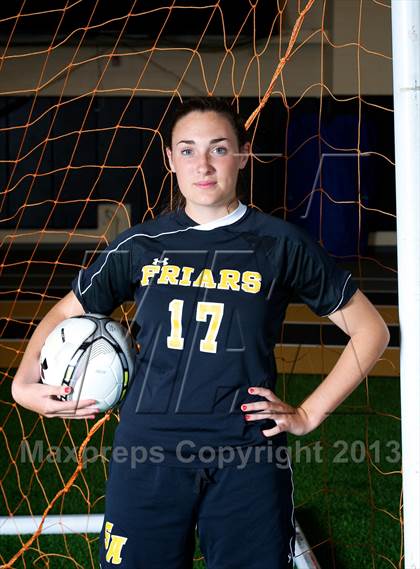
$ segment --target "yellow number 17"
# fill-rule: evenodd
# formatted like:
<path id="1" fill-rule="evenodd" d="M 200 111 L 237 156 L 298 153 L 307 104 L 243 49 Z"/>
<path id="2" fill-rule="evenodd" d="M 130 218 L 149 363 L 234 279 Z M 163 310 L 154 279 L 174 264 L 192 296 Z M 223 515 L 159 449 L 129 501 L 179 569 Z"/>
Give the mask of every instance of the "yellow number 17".
<path id="1" fill-rule="evenodd" d="M 217 349 L 217 343 L 216 339 L 222 320 L 224 309 L 224 304 L 222 303 L 199 301 L 197 304 L 196 316 L 196 320 L 202 322 L 206 322 L 209 314 L 211 317 L 207 333 L 204 339 L 200 340 L 200 351 L 211 353 L 216 353 Z M 173 299 L 168 306 L 171 313 L 171 333 L 167 338 L 167 344 L 168 348 L 182 350 L 184 345 L 184 339 L 182 336 L 182 314 L 184 301 L 180 299 Z"/>

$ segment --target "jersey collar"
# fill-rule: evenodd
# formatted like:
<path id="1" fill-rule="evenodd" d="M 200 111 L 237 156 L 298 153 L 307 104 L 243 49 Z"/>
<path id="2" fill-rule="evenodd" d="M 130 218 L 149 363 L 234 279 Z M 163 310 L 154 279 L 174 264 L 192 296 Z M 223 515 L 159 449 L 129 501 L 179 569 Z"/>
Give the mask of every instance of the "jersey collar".
<path id="1" fill-rule="evenodd" d="M 247 206 L 238 200 L 239 204 L 235 210 L 227 215 L 207 223 L 199 224 L 191 218 L 186 214 L 185 210 L 181 210 L 178 214 L 183 220 L 187 222 L 194 230 L 207 231 L 220 227 L 229 225 L 241 219 L 247 210 Z"/>

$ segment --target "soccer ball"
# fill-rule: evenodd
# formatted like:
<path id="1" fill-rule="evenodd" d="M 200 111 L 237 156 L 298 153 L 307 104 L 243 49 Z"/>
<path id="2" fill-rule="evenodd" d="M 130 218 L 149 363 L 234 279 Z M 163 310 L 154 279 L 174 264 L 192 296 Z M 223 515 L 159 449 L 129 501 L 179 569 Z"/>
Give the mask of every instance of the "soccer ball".
<path id="1" fill-rule="evenodd" d="M 124 397 L 133 374 L 135 347 L 131 337 L 123 326 L 109 317 L 97 314 L 87 314 L 69 318 L 62 322 L 49 334 L 41 351 L 40 360 L 40 373 L 42 382 L 51 385 L 65 385 L 73 388 L 69 395 L 59 396 L 61 400 L 95 399 L 99 410 L 103 412 L 117 405 Z"/>

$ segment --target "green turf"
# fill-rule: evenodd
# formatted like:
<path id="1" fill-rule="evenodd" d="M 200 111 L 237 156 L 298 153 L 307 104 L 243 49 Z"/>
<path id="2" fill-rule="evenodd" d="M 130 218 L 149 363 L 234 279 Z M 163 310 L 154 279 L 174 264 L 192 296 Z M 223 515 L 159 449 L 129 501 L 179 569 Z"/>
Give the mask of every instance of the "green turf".
<path id="1" fill-rule="evenodd" d="M 300 443 L 317 444 L 322 448 L 320 463 L 316 463 L 314 452 L 311 456 L 312 462 L 295 458 L 294 467 L 296 516 L 311 546 L 324 543 L 314 549 L 318 559 L 323 567 L 355 568 L 366 567 L 393 567 L 384 557 L 389 558 L 397 567 L 400 559 L 400 541 L 399 505 L 401 486 L 401 477 L 399 473 L 386 475 L 378 473 L 377 468 L 386 473 L 401 470 L 400 451 L 400 422 L 396 417 L 400 416 L 399 382 L 396 378 L 370 378 L 368 392 L 364 383 L 314 432 L 300 439 Z M 296 404 L 320 382 L 318 377 L 290 376 L 285 383 L 289 402 Z M 298 443 L 297 437 L 288 436 L 292 452 Z M 370 459 L 363 453 L 370 448 Z"/>
<path id="2" fill-rule="evenodd" d="M 373 567 L 380 569 L 399 565 L 401 539 L 399 517 L 399 506 L 401 486 L 400 463 L 399 381 L 394 378 L 370 378 L 368 385 L 362 384 L 339 409 L 311 434 L 300 438 L 289 436 L 294 471 L 296 516 L 322 567 L 347 569 Z M 41 514 L 69 478 L 76 466 L 73 456 L 64 450 L 60 463 L 48 454 L 48 449 L 70 449 L 81 444 L 87 432 L 85 421 L 72 421 L 70 432 L 62 420 L 40 421 L 37 415 L 21 409 L 17 412 L 11 405 L 10 381 L 6 378 L 0 386 L 0 423 L 3 445 L 0 455 L 0 515 L 13 511 L 16 515 Z M 103 456 L 92 455 L 70 491 L 62 496 L 50 513 L 104 512 L 104 482 L 107 465 L 107 448 L 111 443 L 116 420 L 112 419 L 89 443 L 90 450 L 103 448 Z M 76 536 L 40 536 L 13 567 L 59 568 L 97 567 L 98 535 Z M 278 380 L 277 393 L 281 398 L 285 393 L 288 403 L 297 404 L 319 384 L 319 376 L 293 376 Z M 29 536 L 0 538 L 0 562 L 5 563 L 14 555 Z M 21 442 L 26 437 L 34 457 L 34 464 L 28 462 L 29 454 L 22 451 Z M 193 569 L 204 569 L 204 562 L 196 561 Z M 380 474 L 376 468 L 384 472 L 397 472 L 389 475 Z M 370 461 L 364 452 L 370 448 Z M 196 558 L 201 556 L 197 545 Z"/>

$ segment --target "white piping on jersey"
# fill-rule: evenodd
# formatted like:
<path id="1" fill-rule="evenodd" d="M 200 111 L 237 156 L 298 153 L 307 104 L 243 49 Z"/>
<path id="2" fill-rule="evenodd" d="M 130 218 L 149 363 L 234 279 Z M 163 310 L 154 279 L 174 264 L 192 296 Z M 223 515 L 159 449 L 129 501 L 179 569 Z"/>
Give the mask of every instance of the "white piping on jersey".
<path id="1" fill-rule="evenodd" d="M 290 470 L 291 482 L 292 489 L 291 490 L 291 498 L 292 506 L 291 523 L 294 530 L 294 537 L 293 534 L 289 542 L 290 554 L 292 560 L 294 557 L 294 553 L 293 540 L 296 536 L 295 520 L 295 516 L 294 512 L 295 508 L 294 501 L 294 492 L 293 471 L 289 454 L 287 449 L 285 449 L 288 465 Z"/>
<path id="2" fill-rule="evenodd" d="M 92 275 L 90 283 L 83 291 L 81 290 L 80 281 L 82 270 L 82 268 L 79 272 L 78 279 L 78 285 L 79 293 L 83 296 L 92 285 L 93 284 L 93 280 L 102 270 L 106 264 L 109 256 L 118 250 L 120 246 L 124 244 L 135 237 L 143 237 L 156 238 L 161 236 L 166 235 L 174 234 L 187 231 L 193 228 L 191 227 L 181 229 L 177 230 L 168 232 L 164 232 L 154 235 L 145 234 L 141 233 L 137 233 L 128 237 L 124 240 L 116 247 L 108 252 L 104 261 L 101 267 Z"/>
<path id="3" fill-rule="evenodd" d="M 220 226 L 229 225 L 241 218 L 248 208 L 238 200 L 239 204 L 235 210 L 229 214 L 223 217 L 208 223 L 196 226 L 190 226 L 186 228 L 176 230 L 167 232 L 163 232 L 155 235 L 137 233 L 128 237 L 107 253 L 106 257 L 101 267 L 92 275 L 90 283 L 82 292 L 80 282 L 82 270 L 79 271 L 78 278 L 78 289 L 81 296 L 83 296 L 92 285 L 95 277 L 100 274 L 106 263 L 110 254 L 116 252 L 120 246 L 135 237 L 143 237 L 156 238 L 164 235 L 168 235 L 188 231 L 194 229 L 210 230 Z"/>
<path id="4" fill-rule="evenodd" d="M 328 316 L 334 313 L 340 306 L 343 300 L 344 296 L 344 292 L 348 282 L 351 277 L 351 274 L 349 274 L 343 286 L 342 291 L 341 297 L 337 305 L 335 306 L 333 310 L 322 316 Z"/>

